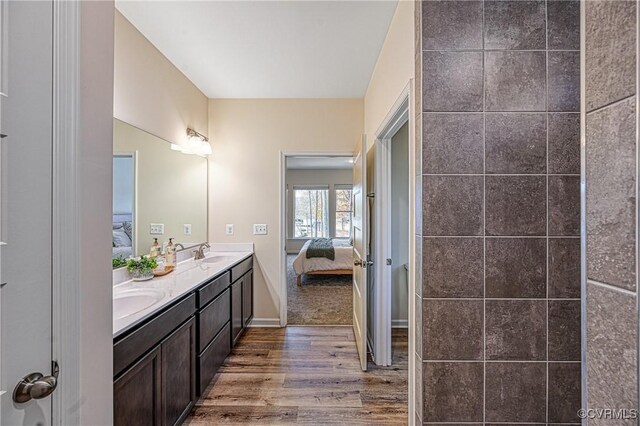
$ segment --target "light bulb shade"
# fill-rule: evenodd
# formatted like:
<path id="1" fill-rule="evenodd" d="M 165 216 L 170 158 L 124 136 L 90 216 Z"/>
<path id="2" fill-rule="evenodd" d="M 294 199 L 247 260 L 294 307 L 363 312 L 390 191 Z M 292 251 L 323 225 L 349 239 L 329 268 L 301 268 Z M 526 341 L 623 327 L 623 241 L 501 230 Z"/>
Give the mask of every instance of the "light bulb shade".
<path id="1" fill-rule="evenodd" d="M 195 135 L 192 135 L 188 137 L 187 144 L 187 148 L 189 152 L 196 153 L 199 151 L 202 142 L 201 138 Z"/>
<path id="2" fill-rule="evenodd" d="M 211 155 L 212 153 L 212 148 L 209 142 L 207 141 L 202 141 L 200 145 L 200 150 L 199 154 L 204 156 Z"/>

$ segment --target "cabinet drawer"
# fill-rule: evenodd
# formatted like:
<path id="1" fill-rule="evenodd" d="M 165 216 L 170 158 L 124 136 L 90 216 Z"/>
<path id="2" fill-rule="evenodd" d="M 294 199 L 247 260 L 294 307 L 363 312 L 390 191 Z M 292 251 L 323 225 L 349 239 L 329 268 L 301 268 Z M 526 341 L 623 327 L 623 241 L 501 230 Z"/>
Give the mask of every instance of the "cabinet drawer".
<path id="1" fill-rule="evenodd" d="M 195 294 L 191 295 L 179 302 L 168 310 L 130 334 L 118 341 L 114 345 L 114 377 L 120 373 L 148 350 L 153 347 L 185 321 L 194 314 L 196 309 L 195 304 Z"/>
<path id="2" fill-rule="evenodd" d="M 227 356 L 230 352 L 231 342 L 231 332 L 230 323 L 227 323 L 220 332 L 198 358 L 198 386 L 197 395 L 200 397 L 215 375 L 218 369 L 222 364 Z"/>
<path id="3" fill-rule="evenodd" d="M 198 353 L 208 346 L 211 341 L 219 332 L 222 328 L 230 319 L 230 306 L 231 302 L 230 297 L 230 289 L 227 289 L 197 314 L 198 322 Z"/>
<path id="4" fill-rule="evenodd" d="M 231 270 L 231 281 L 234 282 L 243 276 L 247 272 L 252 269 L 253 263 L 253 258 L 249 257 L 235 266 Z"/>
<path id="5" fill-rule="evenodd" d="M 229 270 L 222 275 L 216 278 L 198 290 L 198 299 L 197 304 L 198 308 L 202 308 L 206 305 L 229 286 L 231 282 Z"/>

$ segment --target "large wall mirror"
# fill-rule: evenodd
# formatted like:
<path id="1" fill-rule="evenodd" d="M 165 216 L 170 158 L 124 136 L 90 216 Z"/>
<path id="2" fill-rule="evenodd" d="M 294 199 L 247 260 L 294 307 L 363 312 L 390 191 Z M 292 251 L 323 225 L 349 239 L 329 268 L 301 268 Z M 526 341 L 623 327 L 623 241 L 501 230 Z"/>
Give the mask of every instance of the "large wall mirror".
<path id="1" fill-rule="evenodd" d="M 114 118 L 113 179 L 113 257 L 125 259 L 129 257 L 148 253 L 155 237 L 162 244 L 173 238 L 175 243 L 181 243 L 185 246 L 207 241 L 207 197 L 208 163 L 207 158 L 174 150 L 171 143 Z"/>

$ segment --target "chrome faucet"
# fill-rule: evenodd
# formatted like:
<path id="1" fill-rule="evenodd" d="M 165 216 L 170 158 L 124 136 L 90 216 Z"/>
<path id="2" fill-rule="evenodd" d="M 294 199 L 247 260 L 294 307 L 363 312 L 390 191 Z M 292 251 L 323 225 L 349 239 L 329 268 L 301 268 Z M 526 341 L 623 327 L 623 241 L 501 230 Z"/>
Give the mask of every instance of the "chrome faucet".
<path id="1" fill-rule="evenodd" d="M 176 252 L 185 250 L 185 247 L 180 243 L 176 243 L 175 245 L 174 243 L 174 248 Z M 177 248 L 180 247 L 180 249 Z"/>
<path id="2" fill-rule="evenodd" d="M 205 243 L 200 244 L 197 249 L 193 252 L 194 254 L 194 260 L 200 260 L 205 258 L 204 248 L 210 248 L 210 246 L 208 242 L 203 242 Z"/>

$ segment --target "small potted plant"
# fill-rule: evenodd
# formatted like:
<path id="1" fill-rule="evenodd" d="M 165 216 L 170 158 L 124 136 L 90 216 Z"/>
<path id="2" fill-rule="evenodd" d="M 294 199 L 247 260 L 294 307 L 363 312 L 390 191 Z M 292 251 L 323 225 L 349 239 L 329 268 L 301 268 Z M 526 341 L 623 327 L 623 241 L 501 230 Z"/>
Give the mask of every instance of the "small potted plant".
<path id="1" fill-rule="evenodd" d="M 138 258 L 132 258 L 127 260 L 127 270 L 131 275 L 134 281 L 142 281 L 149 280 L 153 278 L 153 271 L 158 265 L 155 259 L 151 258 L 147 256 L 142 256 Z"/>

